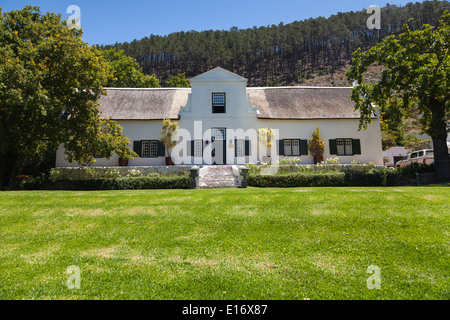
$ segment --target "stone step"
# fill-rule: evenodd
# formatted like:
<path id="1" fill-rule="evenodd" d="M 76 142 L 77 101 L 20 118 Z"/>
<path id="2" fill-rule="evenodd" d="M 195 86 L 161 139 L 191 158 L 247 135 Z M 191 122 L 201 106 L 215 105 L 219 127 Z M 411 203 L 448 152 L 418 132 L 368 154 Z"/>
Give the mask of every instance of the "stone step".
<path id="1" fill-rule="evenodd" d="M 237 178 L 233 174 L 231 166 L 209 166 L 203 170 L 199 178 L 199 188 L 210 188 L 231 187 L 235 187 L 239 186 Z"/>

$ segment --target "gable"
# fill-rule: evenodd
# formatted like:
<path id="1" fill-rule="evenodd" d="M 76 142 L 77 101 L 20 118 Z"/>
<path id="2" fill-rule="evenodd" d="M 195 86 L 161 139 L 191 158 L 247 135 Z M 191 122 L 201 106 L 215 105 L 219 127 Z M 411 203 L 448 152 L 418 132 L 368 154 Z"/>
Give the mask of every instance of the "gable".
<path id="1" fill-rule="evenodd" d="M 242 82 L 242 81 L 246 82 L 247 80 L 245 78 L 234 73 L 224 69 L 220 67 L 217 67 L 213 69 L 199 75 L 190 79 L 191 82 L 206 81 L 220 81 L 224 80 L 225 81 L 238 81 Z"/>

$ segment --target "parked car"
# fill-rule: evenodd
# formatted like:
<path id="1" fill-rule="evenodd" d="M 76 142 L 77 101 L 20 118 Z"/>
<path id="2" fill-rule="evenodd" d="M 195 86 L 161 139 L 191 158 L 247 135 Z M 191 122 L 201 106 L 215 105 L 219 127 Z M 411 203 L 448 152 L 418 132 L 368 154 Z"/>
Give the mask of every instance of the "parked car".
<path id="1" fill-rule="evenodd" d="M 413 163 L 427 164 L 431 164 L 434 163 L 434 151 L 430 149 L 426 149 L 424 150 L 416 151 L 412 152 L 407 155 L 402 159 L 395 164 L 395 167 L 404 167 L 409 165 Z"/>

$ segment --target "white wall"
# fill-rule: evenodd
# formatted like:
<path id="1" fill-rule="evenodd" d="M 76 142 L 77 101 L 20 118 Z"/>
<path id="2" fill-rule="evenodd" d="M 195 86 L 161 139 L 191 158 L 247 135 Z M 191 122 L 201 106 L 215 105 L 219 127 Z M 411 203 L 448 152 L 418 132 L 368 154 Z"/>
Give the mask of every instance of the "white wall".
<path id="1" fill-rule="evenodd" d="M 246 118 L 237 119 L 229 118 L 214 119 L 208 118 L 201 119 L 180 119 L 179 124 L 180 128 L 185 129 L 190 133 L 189 142 L 194 136 L 194 121 L 201 121 L 201 130 L 200 135 L 204 135 L 205 131 L 214 127 L 224 127 L 228 129 L 241 129 L 245 132 L 249 129 L 254 129 L 255 137 L 257 128 L 270 128 L 279 131 L 279 139 L 286 139 L 290 138 L 309 139 L 318 124 L 320 133 L 326 144 L 325 146 L 324 159 L 337 157 L 329 154 L 329 139 L 344 138 L 361 139 L 361 155 L 345 156 L 339 156 L 340 163 L 348 164 L 355 160 L 362 163 L 372 161 L 378 165 L 383 165 L 383 156 L 379 120 L 375 118 L 366 131 L 358 131 L 359 119 L 303 120 L 273 120 Z M 124 133 L 130 140 L 132 149 L 134 140 L 159 140 L 162 122 L 155 120 L 150 121 L 117 121 L 123 128 Z M 129 161 L 129 166 L 165 165 L 165 157 L 151 158 L 137 158 Z M 234 137 L 227 136 L 227 164 L 235 164 L 234 149 Z M 118 158 L 115 154 L 110 160 L 102 159 L 96 159 L 94 166 L 118 166 Z M 56 167 L 78 166 L 78 164 L 71 164 L 64 160 L 63 150 L 59 149 L 57 155 Z M 309 155 L 301 156 L 302 164 L 313 164 L 313 156 Z M 252 142 L 252 152 L 258 152 L 255 148 L 255 143 Z M 202 164 L 204 160 L 200 163 L 197 160 L 196 164 Z M 247 156 L 246 163 L 250 160 Z"/>

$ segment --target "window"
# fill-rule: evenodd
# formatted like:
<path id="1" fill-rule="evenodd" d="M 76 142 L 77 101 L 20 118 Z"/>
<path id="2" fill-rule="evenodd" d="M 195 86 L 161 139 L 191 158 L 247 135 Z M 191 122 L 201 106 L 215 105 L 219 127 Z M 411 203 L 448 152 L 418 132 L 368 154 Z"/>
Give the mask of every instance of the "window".
<path id="1" fill-rule="evenodd" d="M 194 157 L 202 157 L 203 155 L 203 141 L 201 140 L 195 140 L 194 145 Z"/>
<path id="2" fill-rule="evenodd" d="M 417 158 L 417 153 L 412 153 L 410 156 L 411 159 Z"/>
<path id="3" fill-rule="evenodd" d="M 241 157 L 245 156 L 245 144 L 244 140 L 236 140 L 236 157 Z"/>
<path id="4" fill-rule="evenodd" d="M 212 128 L 212 140 L 216 141 L 219 140 L 225 140 L 225 128 Z"/>
<path id="5" fill-rule="evenodd" d="M 300 140 L 294 139 L 296 140 L 284 139 L 284 155 L 287 156 L 299 156 L 300 154 Z"/>
<path id="6" fill-rule="evenodd" d="M 289 156 L 292 155 L 291 142 L 291 140 L 284 140 L 284 154 L 285 156 Z"/>
<path id="7" fill-rule="evenodd" d="M 353 144 L 352 139 L 346 139 L 348 138 L 344 139 L 336 139 L 337 155 L 353 155 Z"/>
<path id="8" fill-rule="evenodd" d="M 225 113 L 226 99 L 226 94 L 224 93 L 213 93 L 212 96 L 212 113 Z"/>
<path id="9" fill-rule="evenodd" d="M 299 140 L 292 140 L 291 144 L 292 146 L 292 154 L 295 155 L 300 155 L 300 151 Z"/>
<path id="10" fill-rule="evenodd" d="M 330 155 L 339 155 L 343 156 L 352 155 L 360 155 L 361 153 L 361 143 L 360 139 L 343 138 L 339 138 L 337 139 L 330 139 L 329 142 L 329 149 Z"/>
<path id="11" fill-rule="evenodd" d="M 158 157 L 158 142 L 156 141 L 142 141 L 142 146 L 141 157 Z"/>

